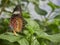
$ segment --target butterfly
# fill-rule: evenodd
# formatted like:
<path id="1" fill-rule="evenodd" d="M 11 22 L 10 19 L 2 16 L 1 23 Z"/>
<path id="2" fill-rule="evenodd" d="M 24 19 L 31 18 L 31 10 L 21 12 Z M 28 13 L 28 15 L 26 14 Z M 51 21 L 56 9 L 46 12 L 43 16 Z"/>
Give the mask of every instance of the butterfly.
<path id="1" fill-rule="evenodd" d="M 15 36 L 16 34 L 17 36 L 17 32 L 21 32 L 23 28 L 24 24 L 24 20 L 22 16 L 22 12 L 21 7 L 20 5 L 16 5 L 16 6 L 13 11 L 13 13 L 10 19 L 10 26 Z"/>

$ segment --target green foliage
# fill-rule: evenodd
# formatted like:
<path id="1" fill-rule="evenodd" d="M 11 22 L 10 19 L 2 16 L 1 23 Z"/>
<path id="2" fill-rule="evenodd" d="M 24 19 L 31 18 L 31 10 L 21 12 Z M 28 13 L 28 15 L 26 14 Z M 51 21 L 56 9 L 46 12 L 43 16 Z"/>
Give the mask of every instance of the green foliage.
<path id="1" fill-rule="evenodd" d="M 42 15 L 46 15 L 48 13 L 46 11 L 40 8 L 36 5 L 35 7 L 35 11 L 39 14 Z"/>
<path id="2" fill-rule="evenodd" d="M 60 8 L 60 6 L 58 6 L 54 4 L 50 1 L 48 4 L 52 9 L 52 13 L 56 8 Z"/>
<path id="3" fill-rule="evenodd" d="M 5 34 L 1 34 L 0 37 L 0 39 L 9 40 L 7 41 L 13 42 L 17 41 L 22 37 L 13 36 L 15 35 L 8 35 L 6 32 Z M 13 37 L 13 38 L 12 39 L 12 37 Z"/>
<path id="4" fill-rule="evenodd" d="M 27 1 L 34 3 L 32 4 L 38 5 L 39 4 L 39 0 L 29 0 Z"/>
<path id="5" fill-rule="evenodd" d="M 29 42 L 24 38 L 23 38 L 17 42 L 21 45 L 29 45 Z"/>
<path id="6" fill-rule="evenodd" d="M 53 42 L 60 42 L 60 38 L 59 40 L 60 36 L 59 37 L 60 34 L 60 33 L 58 34 L 50 35 L 50 40 Z"/>
<path id="7" fill-rule="evenodd" d="M 24 15 L 21 15 L 25 18 L 30 18 L 30 16 L 28 12 L 23 12 L 22 14 Z"/>
<path id="8" fill-rule="evenodd" d="M 59 29 L 60 23 L 60 14 L 56 14 L 58 15 L 54 17 L 52 22 L 49 22 L 49 17 L 46 18 L 45 15 L 46 17 L 47 12 L 44 10 L 40 8 L 39 8 L 38 4 L 39 6 L 39 0 L 19 0 L 20 3 L 26 1 L 24 2 L 30 3 L 30 2 L 34 4 L 36 6 L 34 8 L 36 12 L 40 15 L 44 16 L 44 19 L 46 19 L 41 21 L 37 19 L 35 20 L 30 18 L 30 11 L 29 13 L 27 9 L 27 11 L 23 10 L 22 12 L 22 15 L 25 20 L 27 23 L 25 26 L 25 28 L 23 30 L 22 34 L 19 33 L 19 35 L 17 32 L 18 36 L 16 36 L 11 32 L 9 31 L 11 30 L 9 26 L 10 20 L 10 18 L 1 18 L 0 21 L 0 45 L 60 45 L 60 27 Z M 16 2 L 19 2 L 17 0 L 13 1 L 14 0 L 9 0 L 7 3 L 5 9 L 8 5 L 8 7 L 13 6 L 17 5 L 16 4 Z M 60 10 L 60 6 L 58 6 L 54 4 L 51 2 L 49 2 L 48 5 L 52 8 L 52 12 L 50 13 L 53 13 L 56 8 L 59 8 Z M 0 6 L 2 8 L 4 4 L 6 1 L 7 0 L 2 0 Z M 12 13 L 10 11 L 4 10 L 2 11 L 10 14 L 9 15 L 10 17 Z M 23 9 L 23 7 L 21 8 Z M 28 5 L 27 4 L 27 6 L 28 6 Z M 49 16 L 50 16 L 50 15 L 49 14 Z"/>
<path id="9" fill-rule="evenodd" d="M 53 17 L 56 19 L 60 19 L 60 15 L 55 16 L 57 17 Z"/>

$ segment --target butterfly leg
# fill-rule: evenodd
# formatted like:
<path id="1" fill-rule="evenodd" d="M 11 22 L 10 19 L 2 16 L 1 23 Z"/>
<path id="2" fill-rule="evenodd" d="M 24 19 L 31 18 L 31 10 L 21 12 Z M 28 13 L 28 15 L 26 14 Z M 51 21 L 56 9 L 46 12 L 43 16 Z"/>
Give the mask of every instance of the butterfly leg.
<path id="1" fill-rule="evenodd" d="M 13 31 L 14 35 L 17 36 L 18 36 L 18 35 L 14 29 Z"/>

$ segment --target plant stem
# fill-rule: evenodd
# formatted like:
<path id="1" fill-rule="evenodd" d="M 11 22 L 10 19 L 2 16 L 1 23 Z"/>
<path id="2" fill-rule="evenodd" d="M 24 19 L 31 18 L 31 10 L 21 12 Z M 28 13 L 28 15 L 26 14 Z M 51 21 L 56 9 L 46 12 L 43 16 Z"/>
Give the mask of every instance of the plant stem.
<path id="1" fill-rule="evenodd" d="M 48 19 L 52 13 L 52 11 L 51 11 L 48 16 Z"/>
<path id="2" fill-rule="evenodd" d="M 1 15 L 8 1 L 9 0 L 6 0 L 0 12 L 0 16 Z"/>
<path id="3" fill-rule="evenodd" d="M 31 34 L 29 42 L 29 45 L 31 45 L 32 41 L 32 34 Z"/>

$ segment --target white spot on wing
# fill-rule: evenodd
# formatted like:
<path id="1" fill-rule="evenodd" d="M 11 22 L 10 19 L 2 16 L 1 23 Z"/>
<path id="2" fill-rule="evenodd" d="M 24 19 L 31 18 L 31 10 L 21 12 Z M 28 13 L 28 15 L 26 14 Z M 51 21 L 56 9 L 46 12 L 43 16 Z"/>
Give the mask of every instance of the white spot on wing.
<path id="1" fill-rule="evenodd" d="M 16 11 L 12 14 L 20 14 L 20 11 Z"/>

